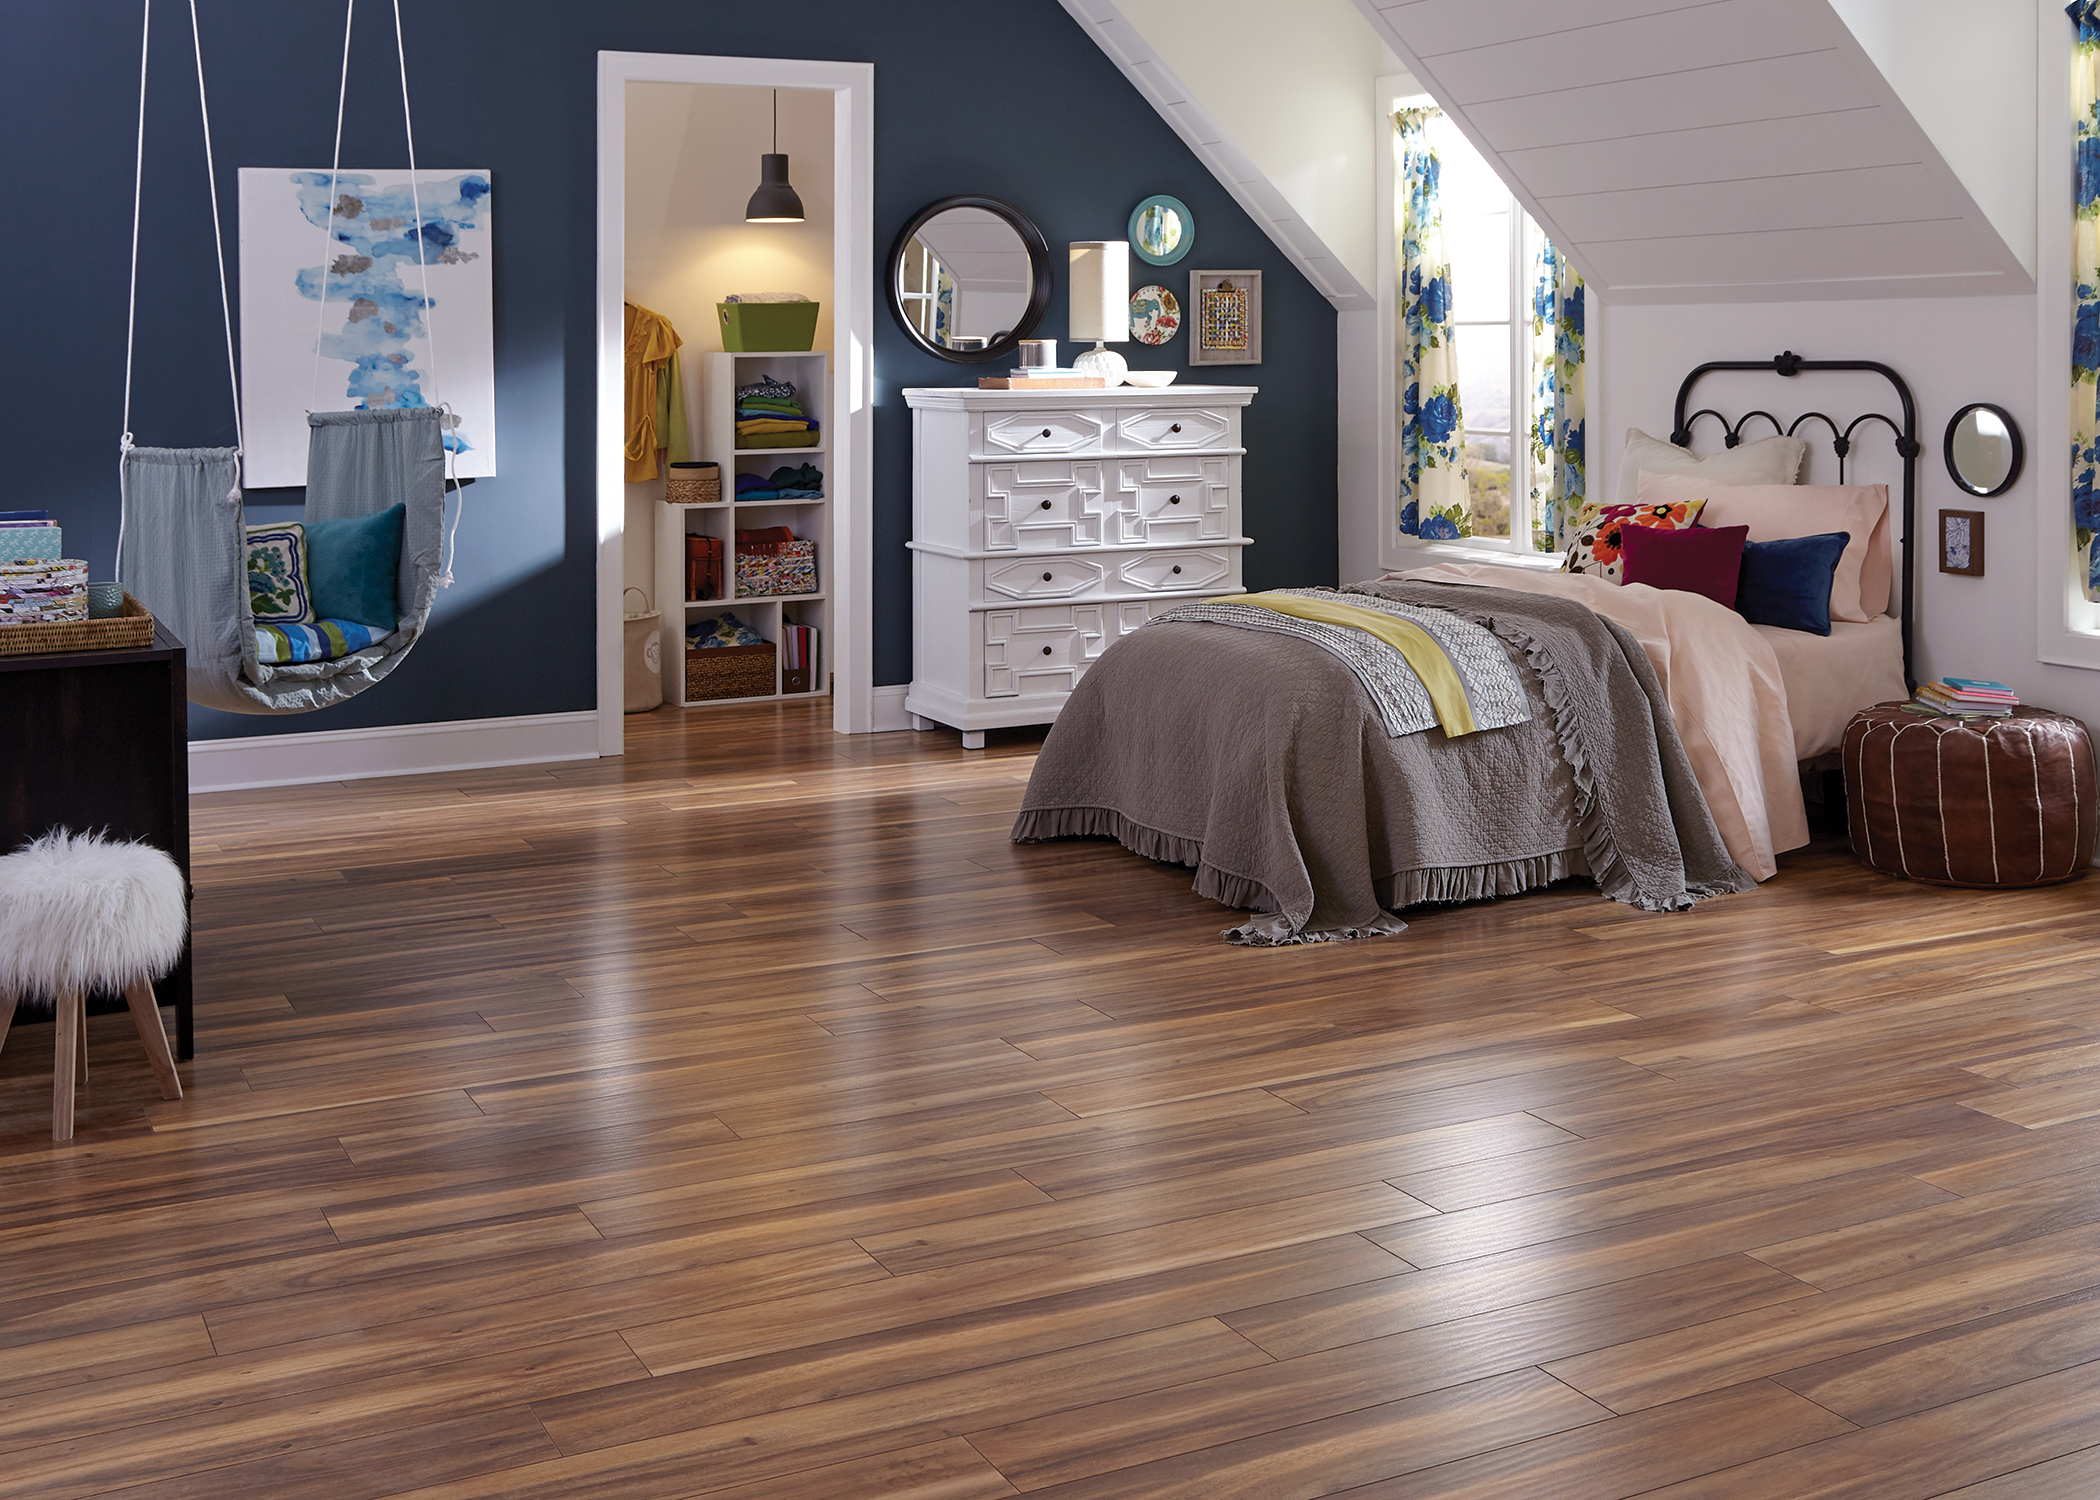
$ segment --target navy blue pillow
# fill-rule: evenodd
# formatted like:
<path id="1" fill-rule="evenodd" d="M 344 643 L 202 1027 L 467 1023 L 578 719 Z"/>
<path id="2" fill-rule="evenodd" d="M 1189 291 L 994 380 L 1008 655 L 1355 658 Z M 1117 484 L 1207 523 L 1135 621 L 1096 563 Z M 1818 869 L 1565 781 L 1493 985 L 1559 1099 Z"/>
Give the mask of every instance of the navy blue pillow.
<path id="1" fill-rule="evenodd" d="M 1851 538 L 1848 532 L 1833 533 L 1746 544 L 1743 551 L 1735 607 L 1748 621 L 1827 636 L 1831 633 L 1829 605 L 1835 568 Z"/>

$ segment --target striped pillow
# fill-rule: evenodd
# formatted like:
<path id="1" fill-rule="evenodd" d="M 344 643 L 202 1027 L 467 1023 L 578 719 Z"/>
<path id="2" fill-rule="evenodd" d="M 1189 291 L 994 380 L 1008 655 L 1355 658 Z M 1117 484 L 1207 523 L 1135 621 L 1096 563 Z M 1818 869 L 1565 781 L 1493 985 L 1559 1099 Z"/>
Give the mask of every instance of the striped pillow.
<path id="1" fill-rule="evenodd" d="M 371 646 L 385 639 L 389 632 L 350 621 L 321 620 L 307 625 L 258 625 L 255 630 L 258 662 L 265 665 L 286 665 L 335 660 Z"/>

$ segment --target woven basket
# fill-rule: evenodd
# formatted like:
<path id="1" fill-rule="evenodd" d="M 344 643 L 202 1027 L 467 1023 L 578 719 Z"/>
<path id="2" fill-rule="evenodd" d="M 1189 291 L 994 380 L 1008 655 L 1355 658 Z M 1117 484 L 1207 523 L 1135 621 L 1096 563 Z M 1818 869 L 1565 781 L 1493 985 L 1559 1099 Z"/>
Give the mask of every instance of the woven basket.
<path id="1" fill-rule="evenodd" d="M 688 702 L 753 697 L 770 697 L 776 693 L 775 663 L 777 646 L 770 641 L 756 644 L 687 650 L 686 657 L 686 698 Z"/>
<path id="2" fill-rule="evenodd" d="M 722 496 L 719 464 L 710 462 L 671 465 L 667 473 L 665 501 L 671 504 L 707 504 L 720 503 Z"/>
<path id="3" fill-rule="evenodd" d="M 119 615 L 100 620 L 31 624 L 0 627 L 0 655 L 46 654 L 145 647 L 151 643 L 156 625 L 152 613 L 126 592 Z"/>

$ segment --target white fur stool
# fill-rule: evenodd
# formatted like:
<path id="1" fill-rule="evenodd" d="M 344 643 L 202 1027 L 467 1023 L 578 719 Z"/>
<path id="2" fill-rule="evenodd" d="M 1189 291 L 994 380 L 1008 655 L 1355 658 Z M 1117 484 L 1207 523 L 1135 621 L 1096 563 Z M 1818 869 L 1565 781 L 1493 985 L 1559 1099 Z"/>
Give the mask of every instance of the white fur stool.
<path id="1" fill-rule="evenodd" d="M 164 1097 L 181 1098 L 180 1084 L 151 983 L 171 971 L 181 954 L 187 925 L 183 879 L 169 855 L 153 847 L 58 829 L 0 859 L 0 1046 L 22 995 L 48 995 L 56 998 L 53 1139 L 71 1140 L 76 1076 L 85 1077 L 85 993 L 92 988 L 122 990 Z"/>

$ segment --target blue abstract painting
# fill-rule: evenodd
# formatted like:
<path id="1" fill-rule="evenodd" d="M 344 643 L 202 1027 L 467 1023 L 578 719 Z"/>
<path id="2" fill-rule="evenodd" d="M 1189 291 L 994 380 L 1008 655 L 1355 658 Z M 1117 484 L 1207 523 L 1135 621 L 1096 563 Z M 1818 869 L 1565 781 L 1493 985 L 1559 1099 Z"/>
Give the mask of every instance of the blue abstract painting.
<path id="1" fill-rule="evenodd" d="M 494 474 L 493 338 L 490 252 L 492 189 L 488 171 L 420 170 L 412 188 L 407 171 L 243 169 L 241 178 L 241 293 L 246 485 L 257 489 L 304 484 L 308 411 L 433 406 L 444 409 L 450 463 L 460 478 Z"/>

